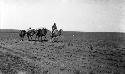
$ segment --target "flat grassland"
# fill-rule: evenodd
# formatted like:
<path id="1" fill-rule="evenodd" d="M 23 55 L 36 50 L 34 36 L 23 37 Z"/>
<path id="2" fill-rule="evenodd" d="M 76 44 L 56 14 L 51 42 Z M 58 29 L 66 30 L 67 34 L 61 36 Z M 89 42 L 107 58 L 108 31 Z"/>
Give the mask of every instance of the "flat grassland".
<path id="1" fill-rule="evenodd" d="M 125 35 L 124 33 L 106 32 L 97 32 L 99 33 L 91 32 L 71 32 L 65 31 L 63 34 L 64 38 L 63 42 L 53 42 L 55 43 L 49 42 L 29 41 L 28 41 L 26 37 L 25 37 L 24 41 L 20 41 L 20 38 L 18 34 L 18 31 L 13 30 L 0 30 L 0 74 L 125 74 L 125 39 Z M 74 36 L 71 35 L 75 34 L 74 35 Z"/>

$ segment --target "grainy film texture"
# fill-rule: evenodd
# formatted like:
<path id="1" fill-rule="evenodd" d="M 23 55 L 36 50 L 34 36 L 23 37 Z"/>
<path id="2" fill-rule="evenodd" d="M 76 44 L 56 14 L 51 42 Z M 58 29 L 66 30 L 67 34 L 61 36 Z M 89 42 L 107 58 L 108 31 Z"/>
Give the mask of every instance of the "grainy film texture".
<path id="1" fill-rule="evenodd" d="M 125 4 L 124 0 L 0 0 L 0 74 L 125 74 Z"/>

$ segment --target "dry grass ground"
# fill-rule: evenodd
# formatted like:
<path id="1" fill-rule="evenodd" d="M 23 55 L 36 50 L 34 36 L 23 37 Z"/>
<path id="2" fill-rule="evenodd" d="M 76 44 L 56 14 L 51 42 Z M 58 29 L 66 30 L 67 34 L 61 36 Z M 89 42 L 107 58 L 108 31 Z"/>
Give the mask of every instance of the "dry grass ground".
<path id="1" fill-rule="evenodd" d="M 123 40 L 124 35 L 123 33 L 122 37 L 120 33 L 117 34 L 113 33 L 99 33 L 101 34 L 93 33 L 86 33 L 68 32 L 64 33 L 64 42 L 57 42 L 59 43 L 53 42 L 55 43 L 47 42 L 29 41 L 28 42 L 26 37 L 24 41 L 20 41 L 19 38 L 18 33 L 7 33 L 4 32 L 0 33 L 0 73 L 5 74 L 125 74 L 125 70 L 124 72 L 125 66 L 125 55 L 124 38 Z M 75 37 L 72 37 L 72 34 L 75 34 Z"/>

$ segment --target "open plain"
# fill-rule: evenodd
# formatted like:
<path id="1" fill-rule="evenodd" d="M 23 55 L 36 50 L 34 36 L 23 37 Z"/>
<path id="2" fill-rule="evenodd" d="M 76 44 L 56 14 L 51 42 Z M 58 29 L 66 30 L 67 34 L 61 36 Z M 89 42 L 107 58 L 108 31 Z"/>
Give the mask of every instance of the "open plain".
<path id="1" fill-rule="evenodd" d="M 98 33 L 92 32 L 71 32 L 65 31 L 63 35 L 63 42 L 49 42 L 43 41 L 45 42 L 33 41 L 28 41 L 26 37 L 25 37 L 24 41 L 20 41 L 20 38 L 17 30 L 0 30 L 0 74 L 125 74 L 125 35 L 124 33 L 104 32 L 96 32 Z"/>

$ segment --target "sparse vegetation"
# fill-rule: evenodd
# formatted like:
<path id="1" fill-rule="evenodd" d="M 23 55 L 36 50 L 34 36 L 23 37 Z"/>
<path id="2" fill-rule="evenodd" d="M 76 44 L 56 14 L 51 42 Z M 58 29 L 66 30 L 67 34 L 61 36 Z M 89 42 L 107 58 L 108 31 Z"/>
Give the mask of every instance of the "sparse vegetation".
<path id="1" fill-rule="evenodd" d="M 64 42 L 55 42 L 53 43 L 49 42 L 27 41 L 27 38 L 24 39 L 24 41 L 20 41 L 19 38 L 18 33 L 2 33 L 4 32 L 0 33 L 0 72 L 2 72 L 2 74 L 19 74 L 23 72 L 25 74 L 123 74 L 125 73 L 124 68 L 125 70 L 125 57 L 124 42 L 121 42 L 121 39 L 117 36 L 118 34 L 121 35 L 120 33 L 116 34 L 117 38 L 115 40 L 115 34 L 112 33 L 105 35 L 107 33 L 103 33 L 104 35 L 105 36 L 100 36 L 100 34 L 92 33 L 91 32 L 89 37 L 89 33 L 69 32 L 70 34 L 67 34 L 68 32 L 64 33 Z M 75 34 L 78 33 L 76 38 L 73 39 L 72 34 Z M 112 37 L 106 39 L 105 37 Z M 93 38 L 93 40 L 91 36 L 95 36 Z M 109 36 L 111 34 L 114 36 Z"/>

